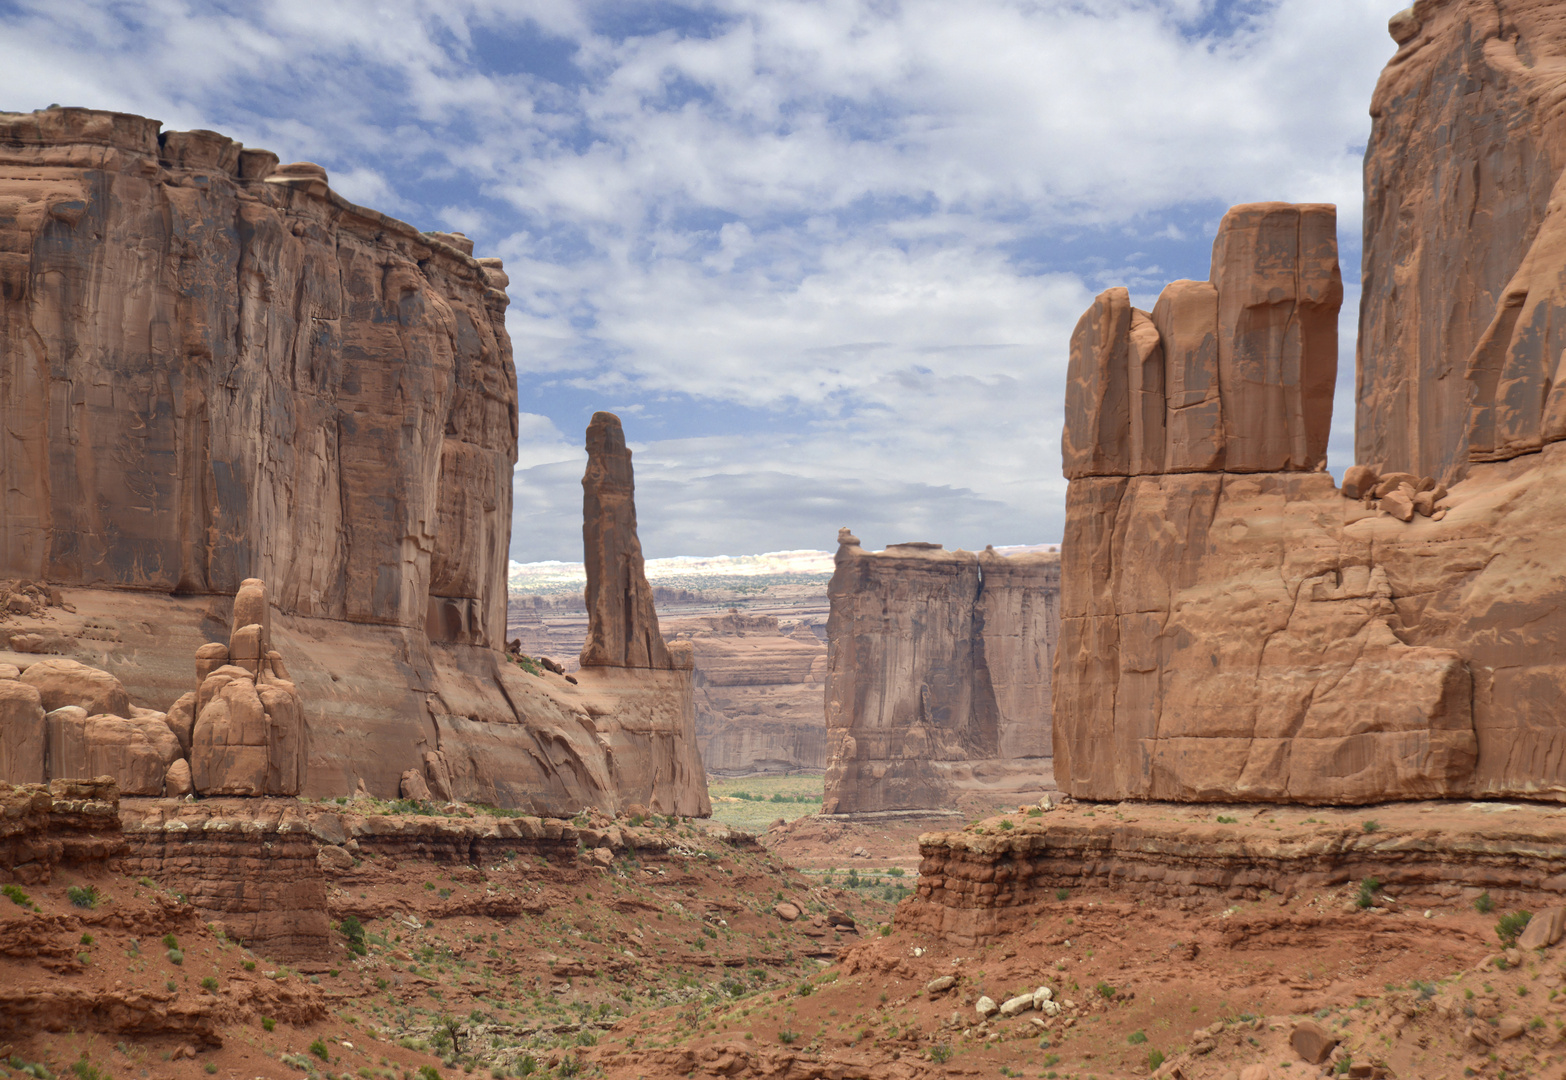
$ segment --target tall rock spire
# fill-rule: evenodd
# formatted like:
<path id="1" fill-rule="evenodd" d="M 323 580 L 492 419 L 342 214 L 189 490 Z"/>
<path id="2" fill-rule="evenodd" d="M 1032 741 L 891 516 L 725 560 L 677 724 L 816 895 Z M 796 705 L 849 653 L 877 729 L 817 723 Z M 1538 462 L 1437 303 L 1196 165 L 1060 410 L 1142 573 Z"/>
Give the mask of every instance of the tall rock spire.
<path id="1" fill-rule="evenodd" d="M 582 482 L 584 490 L 583 538 L 589 630 L 580 657 L 581 666 L 671 669 L 675 667 L 660 632 L 637 533 L 632 462 L 619 417 L 609 412 L 596 412 L 587 428 L 586 445 L 589 460 Z"/>

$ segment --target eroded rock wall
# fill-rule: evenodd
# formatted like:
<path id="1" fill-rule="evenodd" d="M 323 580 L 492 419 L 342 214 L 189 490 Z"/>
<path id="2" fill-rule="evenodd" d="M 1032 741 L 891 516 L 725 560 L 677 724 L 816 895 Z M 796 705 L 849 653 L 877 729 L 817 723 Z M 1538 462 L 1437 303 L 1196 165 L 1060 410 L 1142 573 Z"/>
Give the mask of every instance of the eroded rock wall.
<path id="1" fill-rule="evenodd" d="M 1434 477 L 1357 465 L 1347 470 L 1343 487 L 1277 448 L 1270 471 L 1233 471 L 1229 455 L 1202 471 L 1172 472 L 1133 468 L 1076 473 L 1069 486 L 1063 561 L 1062 630 L 1055 675 L 1056 771 L 1062 788 L 1083 797 L 1353 804 L 1412 798 L 1498 795 L 1560 798 L 1566 791 L 1566 769 L 1557 751 L 1566 709 L 1566 665 L 1558 647 L 1566 628 L 1566 558 L 1553 542 L 1566 508 L 1559 496 L 1566 453 L 1547 440 L 1539 452 L 1484 460 L 1471 443 L 1465 479 L 1448 488 Z M 1100 348 L 1096 329 L 1118 298 L 1105 293 L 1078 329 L 1073 369 L 1092 359 L 1106 384 L 1139 361 L 1137 352 Z M 1220 362 L 1216 408 L 1223 415 L 1228 450 L 1247 412 L 1230 406 L 1230 376 Z M 1068 414 L 1067 447 L 1081 444 L 1086 432 L 1119 430 L 1094 413 Z M 1224 261 L 1231 211 L 1215 245 L 1213 284 L 1219 312 L 1226 310 Z M 1289 335 L 1258 338 L 1277 354 L 1260 362 L 1288 369 Z M 1470 414 L 1499 416 L 1497 401 L 1476 394 Z M 1274 258 L 1257 267 L 1258 281 L 1287 269 Z M 1301 388 L 1326 381 L 1303 367 L 1294 382 Z M 1303 245 L 1295 280 L 1308 276 Z M 1162 340 L 1166 359 L 1183 351 Z M 1219 316 L 1218 354 L 1227 332 Z"/>
<path id="2" fill-rule="evenodd" d="M 688 641 L 694 652 L 694 686 L 697 737 L 705 767 L 711 775 L 742 775 L 824 770 L 827 763 L 827 733 L 822 709 L 827 649 L 810 631 L 801 629 L 786 635 L 775 616 L 732 613 L 663 621 L 664 632 L 671 641 Z"/>
<path id="3" fill-rule="evenodd" d="M 499 275 L 474 260 L 459 238 L 425 234 L 335 196 L 318 167 L 279 166 L 275 157 L 210 132 L 161 132 L 156 121 L 78 108 L 0 116 L 0 285 L 5 301 L 0 343 L 9 447 L 3 463 L 8 508 L 0 528 L 0 574 L 62 584 L 232 595 L 247 576 L 271 581 L 283 612 L 355 622 L 430 628 L 435 639 L 498 644 L 503 634 L 504 578 L 516 429 L 515 374 L 503 322 L 506 300 Z"/>
<path id="4" fill-rule="evenodd" d="M 944 551 L 936 544 L 902 544 L 869 553 L 844 529 L 831 584 L 825 718 L 832 753 L 826 777 L 825 814 L 954 808 L 964 791 L 1007 797 L 1038 792 L 1050 785 L 1051 721 L 1049 667 L 1058 617 L 1059 564 L 1053 555 L 1001 556 L 993 552 Z"/>
<path id="5" fill-rule="evenodd" d="M 577 682 L 525 674 L 504 658 L 505 582 L 517 416 L 515 371 L 504 326 L 506 276 L 498 260 L 477 260 L 460 234 L 425 233 L 336 196 L 320 166 L 289 164 L 211 132 L 161 132 L 155 120 L 78 108 L 0 116 L 0 408 L 8 443 L 1 460 L 0 578 L 47 584 L 50 604 L 15 613 L 0 664 L 29 665 L 39 652 L 62 655 L 116 675 L 134 708 L 166 714 L 191 687 L 191 657 L 209 645 L 235 646 L 238 668 L 267 659 L 254 651 L 263 638 L 288 657 L 309 750 L 301 793 L 397 795 L 407 771 L 446 776 L 450 795 L 557 814 L 637 803 L 667 813 L 705 813 L 705 786 L 693 744 L 689 679 L 669 670 L 584 672 Z M 233 791 L 232 775 L 255 775 L 258 732 L 240 726 L 196 758 L 231 757 L 208 782 Z M 233 595 L 252 577 L 271 586 L 254 632 L 237 636 Z M 37 739 L 29 735 L 0 763 L 34 779 Z M 265 764 L 267 791 L 289 788 L 287 753 Z M 24 692 L 11 690 L 0 708 L 36 719 Z"/>
<path id="6" fill-rule="evenodd" d="M 1561 262 L 1560 179 L 1566 166 L 1566 81 L 1560 62 L 1566 51 L 1566 15 L 1555 5 L 1518 0 L 1423 0 L 1391 23 L 1398 50 L 1382 73 L 1371 104 L 1373 124 L 1365 161 L 1363 280 L 1357 377 L 1356 460 L 1452 482 L 1471 461 L 1513 457 L 1566 435 L 1560 416 L 1558 361 L 1562 350 L 1558 273 Z"/>

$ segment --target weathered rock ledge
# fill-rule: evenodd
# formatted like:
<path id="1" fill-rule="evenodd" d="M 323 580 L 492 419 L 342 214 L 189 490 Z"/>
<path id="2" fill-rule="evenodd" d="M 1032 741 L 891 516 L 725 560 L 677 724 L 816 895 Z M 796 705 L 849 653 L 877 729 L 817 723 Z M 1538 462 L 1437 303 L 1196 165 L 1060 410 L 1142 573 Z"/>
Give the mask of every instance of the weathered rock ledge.
<path id="1" fill-rule="evenodd" d="M 977 944 L 1014 930 L 1058 902 L 1057 890 L 1110 890 L 1173 898 L 1205 896 L 1254 901 L 1269 893 L 1284 897 L 1307 889 L 1324 890 L 1375 878 L 1385 888 L 1365 917 L 1419 914 L 1418 902 L 1489 892 L 1498 907 L 1558 904 L 1566 889 L 1566 820 L 1546 809 L 1495 803 L 1405 803 L 1343 811 L 1292 806 L 1192 808 L 1171 803 L 1075 805 L 1033 818 L 1022 814 L 993 818 L 963 831 L 927 833 L 920 837 L 921 865 L 916 895 L 898 907 L 897 925 L 938 933 L 959 944 Z"/>

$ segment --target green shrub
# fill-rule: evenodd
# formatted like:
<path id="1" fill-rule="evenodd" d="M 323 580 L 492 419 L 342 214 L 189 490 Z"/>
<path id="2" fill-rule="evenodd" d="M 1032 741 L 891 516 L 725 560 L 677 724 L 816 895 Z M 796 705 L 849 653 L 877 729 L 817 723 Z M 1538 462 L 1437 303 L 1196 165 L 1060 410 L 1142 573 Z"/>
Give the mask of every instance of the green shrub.
<path id="1" fill-rule="evenodd" d="M 100 1069 L 89 1062 L 84 1052 L 83 1056 L 72 1065 L 71 1070 L 80 1080 L 111 1080 L 108 1074 L 104 1073 Z"/>
<path id="2" fill-rule="evenodd" d="M 201 986 L 209 992 L 216 993 L 219 987 L 218 980 L 213 976 L 206 976 L 201 981 Z"/>
<path id="3" fill-rule="evenodd" d="M 175 936 L 171 933 L 165 935 L 162 942 L 165 947 L 171 949 L 179 947 Z"/>
<path id="4" fill-rule="evenodd" d="M 360 956 L 367 956 L 367 949 L 365 938 L 365 929 L 355 915 L 347 915 L 339 925 L 339 930 L 347 939 L 347 947 L 351 953 Z"/>
<path id="5" fill-rule="evenodd" d="M 1097 992 L 1105 999 L 1112 999 L 1116 993 L 1116 988 L 1106 982 L 1101 981 L 1096 988 Z"/>
<path id="6" fill-rule="evenodd" d="M 324 1061 L 329 1060 L 329 1052 L 323 1040 L 317 1038 L 308 1047 L 310 1053 Z"/>
<path id="7" fill-rule="evenodd" d="M 1237 824 L 1237 818 L 1230 816 L 1220 815 L 1216 817 L 1216 822 L 1220 824 Z"/>
<path id="8" fill-rule="evenodd" d="M 1152 1049 L 1148 1055 L 1148 1067 L 1150 1071 L 1156 1071 L 1165 1061 L 1165 1055 L 1157 1049 Z"/>
<path id="9" fill-rule="evenodd" d="M 18 885 L 8 884 L 0 888 L 0 893 L 11 899 L 14 904 L 24 907 L 32 907 L 32 900 Z"/>
<path id="10" fill-rule="evenodd" d="M 1370 819 L 1362 822 L 1362 826 L 1363 832 L 1368 834 L 1378 832 L 1382 826 L 1376 819 Z"/>
<path id="11" fill-rule="evenodd" d="M 256 969 L 256 962 L 252 960 L 247 960 L 243 962 L 243 969 L 248 972 L 254 972 Z"/>
<path id="12" fill-rule="evenodd" d="M 1474 906 L 1477 911 L 1482 914 L 1489 914 L 1494 908 L 1494 902 L 1487 891 L 1476 898 L 1474 902 Z"/>
<path id="13" fill-rule="evenodd" d="M 1056 891 L 1056 899 L 1059 901 L 1064 901 L 1068 899 L 1070 894 L 1068 889 L 1061 888 Z"/>
<path id="14" fill-rule="evenodd" d="M 261 1024 L 264 1030 L 268 1032 L 272 1032 L 275 1029 L 276 1023 L 274 1019 L 270 1017 L 262 1017 Z"/>
<path id="15" fill-rule="evenodd" d="M 1501 917 L 1498 921 L 1496 930 L 1498 937 L 1504 945 L 1511 946 L 1525 928 L 1531 918 L 1531 912 L 1524 910 L 1520 910 Z"/>
<path id="16" fill-rule="evenodd" d="M 1375 900 L 1375 896 L 1382 886 L 1377 878 L 1367 878 L 1361 882 L 1356 900 L 1357 906 L 1363 909 L 1373 907 Z"/>
<path id="17" fill-rule="evenodd" d="M 82 933 L 80 940 L 80 944 L 88 946 L 94 944 L 95 940 L 93 936 L 89 933 Z"/>
<path id="18" fill-rule="evenodd" d="M 218 1070 L 216 1063 L 209 1062 L 204 1067 L 204 1071 L 208 1074 L 216 1074 Z"/>
<path id="19" fill-rule="evenodd" d="M 167 951 L 167 957 L 169 961 L 177 966 L 182 964 L 184 956 L 181 950 L 172 948 Z"/>
<path id="20" fill-rule="evenodd" d="M 789 1045 L 795 1042 L 798 1037 L 797 1033 L 790 1030 L 781 1030 L 778 1034 L 778 1038 L 779 1042 L 785 1045 Z"/>
<path id="21" fill-rule="evenodd" d="M 1132 1045 L 1139 1045 L 1147 1042 L 1148 1038 L 1144 1031 L 1139 1030 L 1132 1033 L 1127 1038 L 1128 1043 Z"/>
<path id="22" fill-rule="evenodd" d="M 69 901 L 73 906 L 85 909 L 93 909 L 99 901 L 99 893 L 95 886 L 70 886 L 67 890 L 67 896 Z"/>
<path id="23" fill-rule="evenodd" d="M 953 1047 L 948 1043 L 941 1043 L 931 1048 L 929 1052 L 931 1061 L 938 1064 L 943 1064 L 949 1061 L 953 1054 Z"/>

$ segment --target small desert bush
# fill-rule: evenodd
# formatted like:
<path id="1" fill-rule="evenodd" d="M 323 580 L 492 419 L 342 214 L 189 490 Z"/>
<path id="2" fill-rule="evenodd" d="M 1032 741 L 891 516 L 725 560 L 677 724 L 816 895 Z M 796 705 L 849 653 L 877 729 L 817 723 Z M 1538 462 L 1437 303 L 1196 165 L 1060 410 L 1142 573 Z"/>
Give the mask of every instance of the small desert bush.
<path id="1" fill-rule="evenodd" d="M 1509 946 L 1513 944 L 1531 920 L 1531 912 L 1524 910 L 1520 910 L 1503 916 L 1498 920 L 1496 929 L 1497 935 L 1503 944 Z"/>

